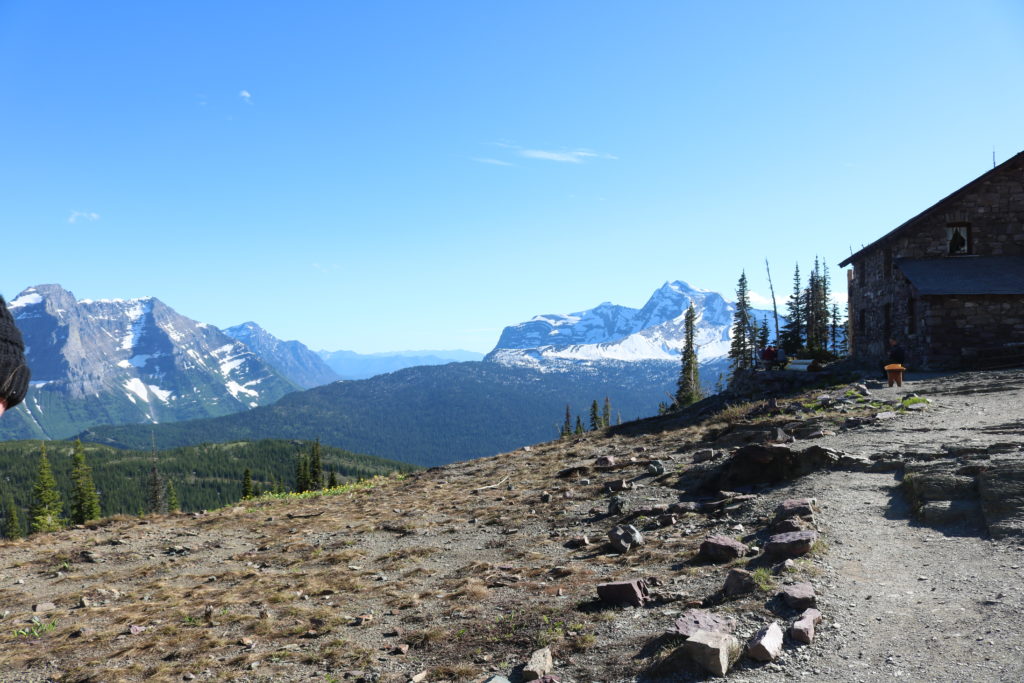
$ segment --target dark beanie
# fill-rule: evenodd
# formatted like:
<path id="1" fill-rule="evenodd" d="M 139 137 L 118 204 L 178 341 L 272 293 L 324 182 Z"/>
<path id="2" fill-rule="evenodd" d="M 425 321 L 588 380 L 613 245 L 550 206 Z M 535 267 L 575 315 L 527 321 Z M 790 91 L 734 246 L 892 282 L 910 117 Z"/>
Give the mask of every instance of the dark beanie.
<path id="1" fill-rule="evenodd" d="M 29 386 L 30 373 L 25 360 L 23 339 L 4 300 L 0 296 L 0 399 L 4 399 L 9 410 L 24 400 Z"/>

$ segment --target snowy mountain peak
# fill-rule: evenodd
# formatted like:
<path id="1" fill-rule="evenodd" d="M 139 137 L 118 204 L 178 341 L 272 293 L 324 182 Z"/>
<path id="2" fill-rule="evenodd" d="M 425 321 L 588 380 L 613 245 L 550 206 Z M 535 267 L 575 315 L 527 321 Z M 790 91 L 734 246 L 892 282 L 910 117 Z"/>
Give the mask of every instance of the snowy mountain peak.
<path id="1" fill-rule="evenodd" d="M 722 359 L 728 352 L 734 306 L 718 293 L 693 287 L 681 279 L 665 283 L 655 291 L 640 310 L 606 302 L 594 308 L 569 314 L 549 314 L 535 317 L 527 322 L 505 328 L 494 350 L 488 355 L 487 360 L 508 364 L 538 366 L 547 361 L 585 361 L 614 360 L 618 361 L 677 360 L 684 341 L 684 318 L 691 301 L 697 313 L 696 342 L 701 363 Z M 758 319 L 767 312 L 753 311 Z"/>

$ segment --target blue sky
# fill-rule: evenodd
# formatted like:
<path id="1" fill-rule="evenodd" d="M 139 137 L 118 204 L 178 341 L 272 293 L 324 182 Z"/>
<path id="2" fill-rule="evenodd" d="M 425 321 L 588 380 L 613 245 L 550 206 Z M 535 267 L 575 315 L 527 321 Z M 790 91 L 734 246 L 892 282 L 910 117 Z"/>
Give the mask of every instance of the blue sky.
<path id="1" fill-rule="evenodd" d="M 742 268 L 756 293 L 767 294 L 764 259 L 771 261 L 776 289 L 787 295 L 795 262 L 805 269 L 820 254 L 842 287 L 838 261 L 988 169 L 1024 149 L 1024 5 L 1014 1 L 941 2 L 489 2 L 64 2 L 0 0 L 0 291 L 9 298 L 30 285 L 57 282 L 84 299 L 156 296 L 189 317 L 224 327 L 253 319 L 277 336 L 332 350 L 491 349 L 503 327 L 542 313 L 566 313 L 609 301 L 638 308 L 665 281 L 678 279 L 731 296 Z"/>

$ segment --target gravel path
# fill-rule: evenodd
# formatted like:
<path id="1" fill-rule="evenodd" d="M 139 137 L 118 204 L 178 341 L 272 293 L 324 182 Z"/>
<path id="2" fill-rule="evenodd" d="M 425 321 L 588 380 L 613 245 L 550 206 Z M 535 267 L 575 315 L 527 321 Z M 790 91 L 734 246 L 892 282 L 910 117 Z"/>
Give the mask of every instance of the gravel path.
<path id="1" fill-rule="evenodd" d="M 736 680 L 783 680 L 793 677 L 845 681 L 1024 681 L 1024 538 L 993 542 L 979 537 L 976 529 L 951 528 L 933 529 L 914 522 L 899 486 L 898 476 L 891 473 L 821 472 L 796 482 L 790 489 L 795 496 L 814 496 L 823 504 L 818 524 L 829 547 L 819 585 L 826 622 L 810 658 L 782 672 L 767 670 L 737 672 Z M 945 447 L 986 446 L 995 443 L 1023 443 L 1024 373 L 1018 371 L 918 378 L 899 388 L 872 390 L 877 398 L 895 398 L 914 391 L 934 401 L 924 414 L 902 417 L 893 424 L 840 433 L 816 443 L 867 456 L 880 453 L 941 453 Z"/>

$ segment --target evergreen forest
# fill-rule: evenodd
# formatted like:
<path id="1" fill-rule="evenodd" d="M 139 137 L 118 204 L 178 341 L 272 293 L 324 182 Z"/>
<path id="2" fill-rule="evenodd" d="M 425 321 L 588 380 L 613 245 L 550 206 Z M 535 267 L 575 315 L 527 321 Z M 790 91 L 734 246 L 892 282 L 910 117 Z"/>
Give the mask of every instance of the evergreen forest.
<path id="1" fill-rule="evenodd" d="M 98 495 L 101 516 L 154 512 L 153 478 L 160 484 L 159 501 L 168 489 L 176 499 L 176 507 L 186 512 L 216 508 L 242 500 L 245 474 L 249 473 L 251 492 L 292 491 L 323 487 L 329 482 L 341 483 L 393 472 L 410 472 L 418 469 L 413 465 L 355 453 L 309 441 L 263 440 L 231 443 L 209 443 L 160 451 L 122 450 L 98 444 L 83 443 L 82 448 Z M 26 515 L 35 502 L 33 496 L 40 469 L 40 453 L 43 448 L 63 507 L 61 518 L 74 520 L 82 514 L 76 510 L 75 481 L 75 443 L 71 441 L 0 441 L 0 502 L 13 501 L 23 530 L 27 530 Z M 321 478 L 319 486 L 296 480 L 301 463 L 308 461 L 312 452 L 318 455 Z M 168 507 L 167 500 L 162 499 L 164 510 Z"/>

